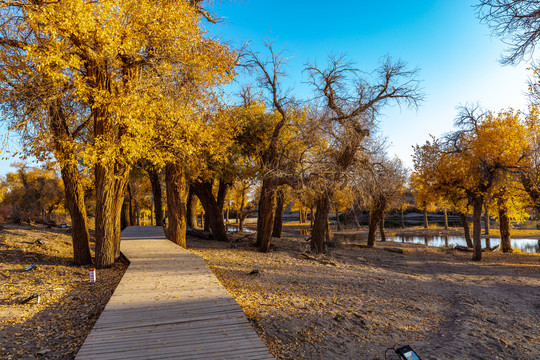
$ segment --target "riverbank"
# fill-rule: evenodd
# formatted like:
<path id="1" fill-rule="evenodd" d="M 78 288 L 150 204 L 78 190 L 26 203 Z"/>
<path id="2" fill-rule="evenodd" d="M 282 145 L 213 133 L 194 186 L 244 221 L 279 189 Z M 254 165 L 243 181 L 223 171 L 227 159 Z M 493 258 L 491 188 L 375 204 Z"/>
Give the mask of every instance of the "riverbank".
<path id="1" fill-rule="evenodd" d="M 307 252 L 310 244 L 304 240 L 309 236 L 293 235 L 301 231 L 295 224 L 284 224 L 284 238 L 272 240 L 272 251 L 265 254 L 257 252 L 253 246 L 254 234 L 233 235 L 235 248 L 229 244 L 190 238 L 187 245 L 203 257 L 230 293 L 234 296 L 271 350 L 278 359 L 384 359 L 386 349 L 397 344 L 410 344 L 423 359 L 467 358 L 472 359 L 540 358 L 540 259 L 539 255 L 486 253 L 482 262 L 471 262 L 469 253 L 410 244 L 387 242 L 383 246 L 402 250 L 403 254 L 387 251 L 381 248 L 365 249 L 349 242 L 321 257 Z M 419 234 L 418 229 L 409 229 L 408 234 Z M 427 230 L 438 233 L 440 229 Z"/>
<path id="2" fill-rule="evenodd" d="M 403 228 L 385 228 L 385 235 L 390 236 L 463 236 L 463 227 L 450 227 L 446 230 L 443 226 L 431 225 L 427 229 L 422 226 L 415 226 Z M 355 227 L 357 226 L 340 226 L 339 230 L 335 223 L 331 223 L 331 230 L 333 234 L 346 234 L 357 233 L 366 237 L 368 231 L 367 226 Z M 510 230 L 511 238 L 519 238 L 540 239 L 540 230 L 532 229 L 524 229 L 514 228 Z M 310 223 L 301 224 L 295 221 L 283 223 L 283 227 L 284 231 L 288 231 L 297 232 L 301 230 L 310 231 Z M 498 228 L 489 228 L 489 234 L 485 234 L 485 230 L 482 228 L 482 238 L 500 238 L 500 232 Z M 472 235 L 472 226 L 470 230 Z M 379 231 L 376 235 L 379 236 Z"/>

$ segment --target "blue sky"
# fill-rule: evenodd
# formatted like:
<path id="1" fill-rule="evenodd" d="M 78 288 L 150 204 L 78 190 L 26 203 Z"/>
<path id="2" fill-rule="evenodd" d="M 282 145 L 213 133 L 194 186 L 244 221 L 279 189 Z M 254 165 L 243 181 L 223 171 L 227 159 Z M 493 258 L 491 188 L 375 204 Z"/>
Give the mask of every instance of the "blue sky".
<path id="1" fill-rule="evenodd" d="M 287 72 L 294 86 L 292 94 L 301 98 L 309 98 L 312 94 L 302 70 L 307 61 L 324 65 L 328 54 L 346 53 L 360 70 L 371 72 L 378 66 L 379 59 L 386 55 L 404 60 L 411 68 L 420 68 L 419 74 L 426 97 L 418 110 L 387 108 L 379 119 L 380 132 L 392 143 L 388 153 L 397 155 L 411 168 L 412 146 L 427 141 L 430 133 L 437 136 L 452 130 L 457 105 L 476 102 L 493 111 L 509 107 L 526 110 L 527 102 L 527 80 L 531 73 L 526 62 L 513 66 L 501 66 L 498 61 L 506 47 L 499 38 L 491 36 L 489 28 L 476 18 L 474 9 L 475 1 L 459 0 L 419 1 L 337 1 L 331 4 L 327 1 L 271 1 L 244 0 L 240 1 L 222 1 L 215 6 L 216 13 L 223 17 L 224 22 L 209 28 L 212 33 L 236 46 L 246 42 L 257 51 L 264 53 L 263 45 L 266 38 L 272 38 L 276 49 L 285 49 L 285 56 L 291 57 Z"/>
<path id="2" fill-rule="evenodd" d="M 473 0 L 405 1 L 336 1 L 331 4 L 327 1 L 299 1 L 224 0 L 215 2 L 213 10 L 224 19 L 221 24 L 208 26 L 212 36 L 217 36 L 235 46 L 248 42 L 255 51 L 263 51 L 264 40 L 270 36 L 276 49 L 285 49 L 285 55 L 291 59 L 287 71 L 293 96 L 307 99 L 313 95 L 302 70 L 308 61 L 324 65 L 328 54 L 347 54 L 360 70 L 371 72 L 378 66 L 379 59 L 386 55 L 404 60 L 411 68 L 420 67 L 419 77 L 427 98 L 418 110 L 400 109 L 396 107 L 385 109 L 379 120 L 380 131 L 392 145 L 389 150 L 390 155 L 396 154 L 411 168 L 412 145 L 424 143 L 431 134 L 438 136 L 451 130 L 456 106 L 470 102 L 479 102 L 482 106 L 495 111 L 504 108 L 526 109 L 527 79 L 531 73 L 526 62 L 513 67 L 499 65 L 498 59 L 506 47 L 499 39 L 490 35 L 489 29 L 476 18 L 473 6 L 477 3 Z M 14 159 L 0 160 L 0 175 L 10 171 L 9 165 Z"/>

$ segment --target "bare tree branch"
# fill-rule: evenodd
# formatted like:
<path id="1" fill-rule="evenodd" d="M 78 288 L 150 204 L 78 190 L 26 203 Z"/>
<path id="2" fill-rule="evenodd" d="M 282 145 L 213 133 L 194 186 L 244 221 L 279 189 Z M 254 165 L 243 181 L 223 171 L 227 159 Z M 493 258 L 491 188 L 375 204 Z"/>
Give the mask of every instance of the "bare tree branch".
<path id="1" fill-rule="evenodd" d="M 537 43 L 540 37 L 540 3 L 535 0 L 480 0 L 476 8 L 478 18 L 485 23 L 491 28 L 493 34 L 502 38 L 505 43 L 509 45 L 509 49 L 506 54 L 502 56 L 501 61 L 504 64 L 515 64 L 526 58 L 530 59 L 532 56 Z"/>

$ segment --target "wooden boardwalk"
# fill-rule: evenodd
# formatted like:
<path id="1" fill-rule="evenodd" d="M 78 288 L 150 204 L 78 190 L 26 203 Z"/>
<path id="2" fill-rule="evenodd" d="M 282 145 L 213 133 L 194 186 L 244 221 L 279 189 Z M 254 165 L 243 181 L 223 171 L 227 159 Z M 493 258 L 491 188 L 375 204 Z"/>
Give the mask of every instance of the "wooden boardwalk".
<path id="1" fill-rule="evenodd" d="M 76 360 L 98 359 L 274 359 L 247 320 L 240 307 L 219 282 L 200 257 L 166 240 L 160 227 L 129 227 L 122 232 L 121 250 L 131 263 L 109 302 L 76 356 Z M 97 277 L 99 286 L 99 271 Z"/>

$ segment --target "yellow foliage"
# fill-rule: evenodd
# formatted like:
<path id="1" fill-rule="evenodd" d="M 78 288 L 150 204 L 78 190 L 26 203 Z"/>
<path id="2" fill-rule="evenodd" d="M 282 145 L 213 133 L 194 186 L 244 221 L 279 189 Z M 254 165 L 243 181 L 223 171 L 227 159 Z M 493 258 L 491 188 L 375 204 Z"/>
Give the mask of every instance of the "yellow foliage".
<path id="1" fill-rule="evenodd" d="M 21 2 L 7 0 L 0 10 L 6 21 L 1 25 L 6 46 L 0 47 L 0 82 L 8 84 L 0 94 L 0 102 L 9 104 L 14 119 L 12 129 L 33 132 L 26 145 L 39 157 L 55 149 L 51 140 L 62 140 L 65 146 L 56 149 L 55 157 L 62 162 L 64 153 L 77 153 L 87 166 L 99 163 L 107 167 L 116 164 L 126 166 L 141 158 L 168 159 L 164 154 L 171 156 L 194 157 L 200 152 L 214 149 L 211 140 L 224 138 L 221 130 L 229 127 L 208 118 L 216 102 L 212 87 L 228 82 L 234 76 L 235 54 L 225 45 L 206 36 L 200 25 L 200 15 L 190 1 L 160 2 L 141 0 L 108 0 L 96 2 L 81 0 L 69 0 L 57 2 Z M 63 116 L 71 136 L 60 139 L 54 136 L 48 121 L 52 106 L 58 106 L 58 100 L 64 108 Z M 29 103 L 38 104 L 41 110 L 35 110 L 30 119 L 17 108 L 21 101 L 30 109 Z M 20 99 L 20 93 L 33 94 L 31 99 Z"/>
<path id="2" fill-rule="evenodd" d="M 531 143 L 529 127 L 533 125 L 523 120 L 520 113 L 511 110 L 496 113 L 488 113 L 476 120 L 464 129 L 451 135 L 446 143 L 436 139 L 423 145 L 415 147 L 414 164 L 415 168 L 411 177 L 411 184 L 417 202 L 434 203 L 448 202 L 461 212 L 467 213 L 467 201 L 473 196 L 481 196 L 485 199 L 489 199 L 493 209 L 505 205 L 514 220 L 523 219 L 527 214 L 523 211 L 524 203 L 523 190 L 515 171 L 518 167 L 527 165 L 528 158 L 523 155 L 529 152 Z"/>

